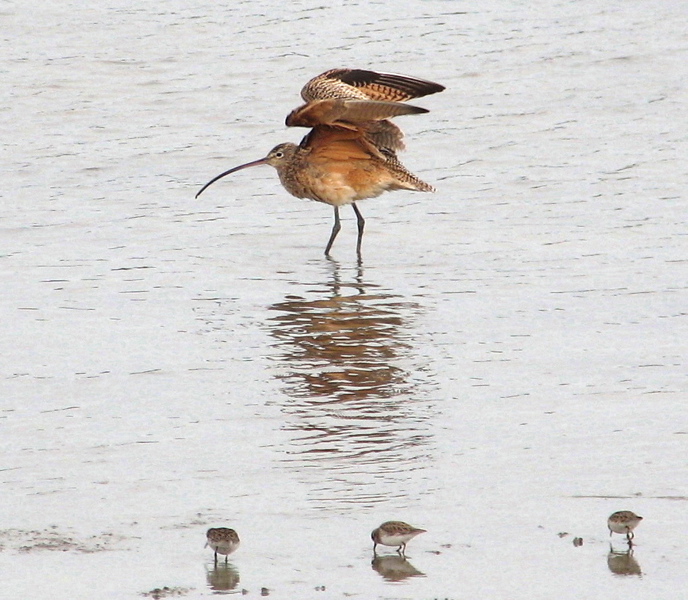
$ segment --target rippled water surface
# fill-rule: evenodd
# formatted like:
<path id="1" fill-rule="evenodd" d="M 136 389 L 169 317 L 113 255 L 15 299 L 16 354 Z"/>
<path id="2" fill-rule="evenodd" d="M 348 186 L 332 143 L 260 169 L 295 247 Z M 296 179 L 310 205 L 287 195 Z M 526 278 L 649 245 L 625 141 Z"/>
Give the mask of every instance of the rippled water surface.
<path id="1" fill-rule="evenodd" d="M 0 542 L 1 598 L 89 598 L 200 597 L 231 593 L 282 598 L 673 598 L 688 585 L 687 515 L 686 250 L 688 11 L 681 2 L 534 2 L 525 7 L 507 0 L 398 2 L 171 2 L 152 4 L 110 0 L 99 3 L 5 3 L 0 12 L 5 50 L 2 72 L 2 249 L 0 409 Z M 262 157 L 277 142 L 299 140 L 304 133 L 282 125 L 307 79 L 334 66 L 354 66 L 421 76 L 447 85 L 446 92 L 415 101 L 430 113 L 398 119 L 408 138 L 403 164 L 437 188 L 435 195 L 398 191 L 359 204 L 367 220 L 361 260 L 356 259 L 356 221 L 348 206 L 330 259 L 322 254 L 333 221 L 330 207 L 288 196 L 270 167 L 240 171 L 193 199 L 201 184 L 231 166 Z M 409 544 L 406 561 L 389 549 L 373 558 L 370 530 L 390 518 L 428 529 Z M 210 526 L 234 526 L 243 540 L 237 552 L 215 566 L 204 535 Z M 631 552 L 620 535 L 609 539 L 605 518 L 621 508 L 643 515 Z"/>

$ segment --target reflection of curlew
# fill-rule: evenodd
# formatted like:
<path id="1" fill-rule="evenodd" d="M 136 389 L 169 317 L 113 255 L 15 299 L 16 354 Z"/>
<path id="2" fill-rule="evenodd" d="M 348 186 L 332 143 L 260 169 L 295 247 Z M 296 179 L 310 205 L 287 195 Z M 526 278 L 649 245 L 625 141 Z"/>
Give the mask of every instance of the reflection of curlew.
<path id="1" fill-rule="evenodd" d="M 269 320 L 270 333 L 276 340 L 280 376 L 285 384 L 285 393 L 292 398 L 285 406 L 286 413 L 292 416 L 285 427 L 297 432 L 289 447 L 289 459 L 304 477 L 313 467 L 337 469 L 337 477 L 331 477 L 318 493 L 345 503 L 352 499 L 376 501 L 404 493 L 397 481 L 404 480 L 404 473 L 421 467 L 427 459 L 429 434 L 425 422 L 432 414 L 427 402 L 416 399 L 427 368 L 413 355 L 411 323 L 421 308 L 399 296 L 364 281 L 360 264 L 351 280 L 343 281 L 338 263 L 330 260 L 331 274 L 325 285 L 300 284 L 303 290 L 270 307 L 277 314 Z M 392 480 L 398 483 L 382 492 L 378 484 Z M 374 477 L 365 478 L 366 464 Z"/>
<path id="2" fill-rule="evenodd" d="M 641 569 L 639 564 L 633 555 L 633 551 L 631 547 L 624 551 L 618 551 L 613 549 L 610 544 L 610 551 L 607 557 L 607 564 L 610 571 L 617 575 L 642 575 Z"/>
<path id="3" fill-rule="evenodd" d="M 412 577 L 424 576 L 425 574 L 417 569 L 404 557 L 397 555 L 376 555 L 373 559 L 371 564 L 373 569 L 381 575 L 385 580 L 397 582 Z"/>
<path id="4" fill-rule="evenodd" d="M 404 300 L 399 296 L 363 282 L 360 265 L 354 282 L 344 283 L 340 281 L 339 265 L 333 260 L 333 279 L 318 291 L 317 286 L 306 285 L 306 295 L 290 295 L 282 302 L 272 305 L 270 309 L 279 313 L 270 320 L 271 333 L 277 339 L 282 361 L 290 372 L 284 376 L 289 396 L 317 399 L 317 403 L 366 403 L 372 398 L 390 398 L 411 392 L 413 385 L 409 372 L 402 366 L 409 351 L 409 321 L 419 310 L 418 305 Z M 384 404 L 377 403 L 368 407 L 379 411 Z"/>
<path id="5" fill-rule="evenodd" d="M 333 401 L 358 401 L 373 396 L 381 398 L 397 395 L 407 386 L 407 373 L 393 362 L 408 348 L 399 332 L 403 325 L 403 318 L 398 315 L 403 309 L 400 302 L 389 293 L 363 293 L 356 295 L 334 295 L 320 300 L 294 296 L 270 307 L 282 313 L 272 319 L 273 335 L 282 342 L 279 346 L 285 353 L 284 357 L 290 362 L 293 370 L 287 378 L 289 395 L 309 397 L 326 397 Z"/>

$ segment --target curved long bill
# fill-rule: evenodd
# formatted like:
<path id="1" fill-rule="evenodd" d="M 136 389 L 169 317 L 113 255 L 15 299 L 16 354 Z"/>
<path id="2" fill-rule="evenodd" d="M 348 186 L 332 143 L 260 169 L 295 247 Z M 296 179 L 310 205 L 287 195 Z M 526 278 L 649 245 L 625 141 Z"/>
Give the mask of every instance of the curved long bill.
<path id="1" fill-rule="evenodd" d="M 240 170 L 251 167 L 255 166 L 259 166 L 267 163 L 267 157 L 266 157 L 244 164 L 238 166 L 230 169 L 218 175 L 205 184 L 196 195 L 195 198 L 198 198 L 204 190 L 220 179 L 228 175 Z"/>

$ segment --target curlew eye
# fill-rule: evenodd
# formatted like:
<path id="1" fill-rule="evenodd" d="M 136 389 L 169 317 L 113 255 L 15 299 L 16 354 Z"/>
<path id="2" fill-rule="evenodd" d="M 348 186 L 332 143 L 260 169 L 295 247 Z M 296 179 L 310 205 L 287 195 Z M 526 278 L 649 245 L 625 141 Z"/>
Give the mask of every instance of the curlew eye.
<path id="1" fill-rule="evenodd" d="M 284 152 L 280 150 L 274 153 L 274 155 L 276 158 L 280 158 L 284 157 Z"/>

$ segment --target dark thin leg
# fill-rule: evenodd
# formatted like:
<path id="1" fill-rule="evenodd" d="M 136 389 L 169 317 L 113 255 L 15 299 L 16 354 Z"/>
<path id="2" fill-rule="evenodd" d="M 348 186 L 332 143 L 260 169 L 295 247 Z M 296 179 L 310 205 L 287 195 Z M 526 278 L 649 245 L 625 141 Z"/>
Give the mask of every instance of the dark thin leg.
<path id="1" fill-rule="evenodd" d="M 360 257 L 362 239 L 365 223 L 365 221 L 362 215 L 358 209 L 355 203 L 352 203 L 352 206 L 357 218 L 358 231 L 357 248 L 357 253 Z"/>
<path id="2" fill-rule="evenodd" d="M 215 550 L 214 555 L 214 561 L 215 565 L 217 565 L 218 559 L 217 553 Z"/>
<path id="3" fill-rule="evenodd" d="M 374 542 L 374 545 L 373 550 L 375 556 L 376 554 L 376 548 L 377 544 L 378 543 Z"/>
<path id="4" fill-rule="evenodd" d="M 331 234 L 325 250 L 325 255 L 329 255 L 330 250 L 335 239 L 341 228 L 340 221 L 338 206 L 334 206 L 334 213 L 335 219 Z"/>

